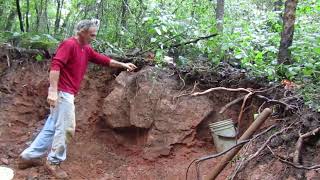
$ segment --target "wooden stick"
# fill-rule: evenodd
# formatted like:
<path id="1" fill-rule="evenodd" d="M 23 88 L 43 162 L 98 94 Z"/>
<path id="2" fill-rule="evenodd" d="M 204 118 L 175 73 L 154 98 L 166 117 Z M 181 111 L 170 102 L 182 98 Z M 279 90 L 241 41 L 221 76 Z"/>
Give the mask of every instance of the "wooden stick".
<path id="1" fill-rule="evenodd" d="M 263 111 L 257 118 L 250 126 L 240 138 L 239 141 L 242 141 L 248 139 L 253 135 L 255 131 L 259 129 L 259 128 L 270 115 L 271 115 L 272 111 L 271 109 L 267 108 L 263 110 Z M 207 180 L 212 180 L 216 178 L 219 174 L 233 158 L 240 150 L 243 147 L 241 146 L 238 147 L 230 151 L 225 155 L 217 166 L 215 166 L 213 170 L 206 179 Z"/>

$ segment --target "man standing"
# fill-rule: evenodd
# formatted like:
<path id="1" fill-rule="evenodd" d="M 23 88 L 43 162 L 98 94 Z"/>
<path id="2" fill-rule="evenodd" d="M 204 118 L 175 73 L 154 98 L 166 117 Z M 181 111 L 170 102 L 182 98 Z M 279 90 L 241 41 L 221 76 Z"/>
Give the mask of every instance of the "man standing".
<path id="1" fill-rule="evenodd" d="M 41 159 L 49 149 L 49 153 L 45 165 L 46 170 L 57 178 L 63 179 L 68 177 L 67 173 L 60 168 L 60 163 L 66 159 L 66 155 L 67 143 L 74 134 L 75 132 L 75 119 L 74 96 L 78 91 L 87 67 L 88 61 L 98 64 L 113 67 L 124 68 L 132 72 L 136 67 L 133 63 L 123 63 L 116 61 L 94 51 L 90 45 L 90 42 L 96 38 L 98 27 L 99 29 L 99 20 L 82 20 L 75 27 L 76 34 L 75 36 L 65 40 L 60 44 L 52 61 L 49 76 L 50 86 L 48 90 L 48 95 L 47 100 L 50 105 L 51 112 L 43 128 L 31 145 L 20 154 L 18 166 L 22 169 L 37 165 L 40 165 Z"/>

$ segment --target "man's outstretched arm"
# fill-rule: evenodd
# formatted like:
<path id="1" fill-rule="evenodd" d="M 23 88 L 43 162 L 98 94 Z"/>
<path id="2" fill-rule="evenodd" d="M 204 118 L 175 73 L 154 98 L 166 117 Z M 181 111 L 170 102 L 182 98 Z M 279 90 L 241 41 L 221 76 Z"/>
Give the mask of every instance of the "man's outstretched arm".
<path id="1" fill-rule="evenodd" d="M 134 64 L 130 63 L 124 63 L 111 59 L 110 63 L 109 64 L 110 67 L 123 68 L 127 69 L 127 71 L 132 71 L 137 68 Z"/>
<path id="2" fill-rule="evenodd" d="M 124 68 L 128 70 L 126 71 L 132 71 L 137 68 L 134 64 L 130 63 L 126 63 L 120 62 L 110 58 L 111 57 L 106 56 L 95 51 L 91 48 L 89 49 L 90 53 L 90 61 L 96 64 L 104 65 L 117 68 Z"/>

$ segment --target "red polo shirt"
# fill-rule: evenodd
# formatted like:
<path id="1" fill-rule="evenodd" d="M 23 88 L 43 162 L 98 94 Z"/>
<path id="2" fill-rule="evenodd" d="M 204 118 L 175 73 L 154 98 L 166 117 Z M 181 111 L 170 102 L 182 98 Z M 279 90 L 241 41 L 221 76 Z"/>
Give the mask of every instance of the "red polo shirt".
<path id="1" fill-rule="evenodd" d="M 58 85 L 58 90 L 61 91 L 73 94 L 77 94 L 79 90 L 81 82 L 84 76 L 89 61 L 97 64 L 104 65 L 109 65 L 111 59 L 108 57 L 98 53 L 94 51 L 90 45 L 80 45 L 75 36 L 65 40 L 61 43 L 56 51 L 56 53 L 52 60 L 51 65 L 51 70 L 60 71 L 60 75 Z"/>

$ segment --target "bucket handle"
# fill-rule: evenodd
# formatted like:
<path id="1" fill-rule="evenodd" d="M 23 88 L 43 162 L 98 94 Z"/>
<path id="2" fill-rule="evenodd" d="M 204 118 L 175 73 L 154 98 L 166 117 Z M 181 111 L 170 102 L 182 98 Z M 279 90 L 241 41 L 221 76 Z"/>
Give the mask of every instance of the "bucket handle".
<path id="1" fill-rule="evenodd" d="M 231 136 L 222 135 L 218 133 L 216 133 L 217 136 L 222 137 L 228 139 L 232 139 L 236 138 L 236 140 L 239 134 L 238 128 L 239 129 L 237 126 L 234 126 L 235 130 L 235 135 Z"/>
<path id="2" fill-rule="evenodd" d="M 231 136 L 226 136 L 217 134 L 219 135 L 216 136 L 222 137 L 226 139 L 233 139 L 237 137 L 237 135 Z"/>

